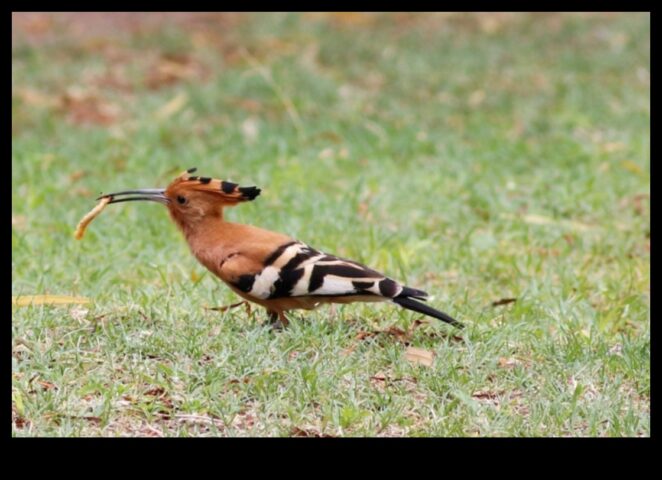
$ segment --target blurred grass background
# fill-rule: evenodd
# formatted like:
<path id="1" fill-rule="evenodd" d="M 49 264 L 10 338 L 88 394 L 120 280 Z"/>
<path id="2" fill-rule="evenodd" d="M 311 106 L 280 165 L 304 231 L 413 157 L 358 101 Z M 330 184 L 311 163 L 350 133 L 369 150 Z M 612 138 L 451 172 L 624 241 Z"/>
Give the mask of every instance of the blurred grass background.
<path id="1" fill-rule="evenodd" d="M 649 435 L 650 120 L 650 18 L 648 14 L 210 14 L 25 14 L 13 14 L 12 118 L 12 294 L 82 295 L 95 301 L 86 307 L 16 306 L 13 316 L 13 431 L 14 435 Z M 196 165 L 201 174 L 261 186 L 262 197 L 227 213 L 230 219 L 288 233 L 320 249 L 360 261 L 434 295 L 431 303 L 470 325 L 462 341 L 446 336 L 444 326 L 414 324 L 417 317 L 388 306 L 354 305 L 295 316 L 291 331 L 276 335 L 262 326 L 263 312 L 215 314 L 201 308 L 237 301 L 231 292 L 198 265 L 160 205 L 112 206 L 91 226 L 83 242 L 74 242 L 71 231 L 101 191 L 164 186 L 180 171 Z M 432 369 L 407 363 L 402 342 L 436 353 Z M 513 304 L 492 306 L 503 298 L 517 298 Z M 391 335 L 394 325 L 411 336 Z M 383 333 L 363 339 L 366 330 Z"/>

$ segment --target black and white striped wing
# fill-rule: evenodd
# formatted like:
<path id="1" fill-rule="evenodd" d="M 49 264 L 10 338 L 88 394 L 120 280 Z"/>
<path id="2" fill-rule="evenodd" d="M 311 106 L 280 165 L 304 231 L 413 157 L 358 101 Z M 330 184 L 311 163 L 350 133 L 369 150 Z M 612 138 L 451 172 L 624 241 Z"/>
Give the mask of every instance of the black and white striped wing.
<path id="1" fill-rule="evenodd" d="M 425 296 L 425 292 L 410 289 L 365 266 L 349 260 L 339 258 L 314 249 L 300 242 L 293 242 L 280 246 L 265 262 L 265 267 L 254 279 L 246 293 L 261 299 L 273 299 L 287 297 L 316 296 L 335 297 L 358 295 L 373 295 L 390 299 L 408 291 L 412 291 L 419 296 Z"/>

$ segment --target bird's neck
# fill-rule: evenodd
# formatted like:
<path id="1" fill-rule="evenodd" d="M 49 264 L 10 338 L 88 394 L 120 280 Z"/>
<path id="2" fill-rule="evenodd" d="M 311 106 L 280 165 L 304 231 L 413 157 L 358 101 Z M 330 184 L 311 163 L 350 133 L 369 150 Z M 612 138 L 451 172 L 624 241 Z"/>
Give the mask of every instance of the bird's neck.
<path id="1" fill-rule="evenodd" d="M 169 209 L 170 217 L 182 232 L 187 240 L 192 237 L 199 235 L 210 229 L 215 229 L 219 225 L 223 223 L 223 213 L 222 209 L 211 213 L 206 212 L 201 209 L 184 213 L 175 209 Z"/>
<path id="2" fill-rule="evenodd" d="M 189 244 L 204 239 L 212 237 L 216 237 L 219 233 L 223 231 L 223 228 L 226 223 L 221 212 L 218 216 L 205 216 L 194 219 L 187 219 L 183 222 L 177 222 L 186 239 Z"/>
<path id="3" fill-rule="evenodd" d="M 193 222 L 180 223 L 179 225 L 190 248 L 195 257 L 204 265 L 214 272 L 217 266 L 219 258 L 223 257 L 227 250 L 233 247 L 232 233 L 234 224 L 224 221 L 222 214 L 217 216 L 205 216 L 200 218 Z"/>

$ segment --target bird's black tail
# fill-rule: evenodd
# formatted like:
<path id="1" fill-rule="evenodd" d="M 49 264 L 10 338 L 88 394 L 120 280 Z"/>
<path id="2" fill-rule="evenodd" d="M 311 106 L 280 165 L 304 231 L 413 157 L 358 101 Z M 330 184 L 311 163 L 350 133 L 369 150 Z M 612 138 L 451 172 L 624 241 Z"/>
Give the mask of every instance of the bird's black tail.
<path id="1" fill-rule="evenodd" d="M 429 306 L 411 298 L 400 296 L 392 299 L 392 301 L 405 308 L 446 322 L 458 328 L 464 328 L 463 324 L 448 315 Z"/>

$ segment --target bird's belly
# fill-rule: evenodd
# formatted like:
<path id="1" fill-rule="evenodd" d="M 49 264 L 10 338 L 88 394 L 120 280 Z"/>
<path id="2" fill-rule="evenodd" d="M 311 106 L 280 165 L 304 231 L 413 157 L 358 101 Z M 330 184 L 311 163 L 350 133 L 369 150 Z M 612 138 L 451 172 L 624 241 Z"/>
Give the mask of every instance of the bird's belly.
<path id="1" fill-rule="evenodd" d="M 309 296 L 285 297 L 270 299 L 264 299 L 256 297 L 238 289 L 234 285 L 227 283 L 230 288 L 238 295 L 246 300 L 261 305 L 270 310 L 283 311 L 299 309 L 311 310 L 315 309 L 323 304 L 332 303 L 337 303 L 344 304 L 356 302 L 382 302 L 391 299 L 375 295 L 358 295 L 336 296 Z"/>
<path id="2" fill-rule="evenodd" d="M 248 301 L 261 305 L 270 310 L 283 311 L 297 309 L 311 310 L 317 307 L 320 302 L 310 297 L 286 297 L 271 299 L 263 299 L 249 294 L 240 290 L 228 282 L 228 286 L 238 295 Z"/>
<path id="3" fill-rule="evenodd" d="M 318 297 L 318 302 L 323 298 L 323 303 L 342 303 L 344 304 L 358 302 L 381 302 L 386 301 L 391 299 L 376 295 L 346 295 L 348 296 L 331 297 Z"/>

